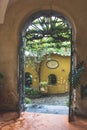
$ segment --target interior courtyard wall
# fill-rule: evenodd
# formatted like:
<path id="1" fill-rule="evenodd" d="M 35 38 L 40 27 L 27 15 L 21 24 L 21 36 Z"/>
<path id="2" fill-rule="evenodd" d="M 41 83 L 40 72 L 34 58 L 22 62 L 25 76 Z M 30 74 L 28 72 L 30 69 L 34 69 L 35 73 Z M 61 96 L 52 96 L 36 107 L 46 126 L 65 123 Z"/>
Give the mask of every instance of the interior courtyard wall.
<path id="1" fill-rule="evenodd" d="M 1 90 L 2 98 L 0 98 L 1 102 L 1 108 L 4 109 L 4 108 L 7 109 L 11 110 L 14 109 L 16 110 L 17 109 L 18 101 L 18 95 L 17 91 L 18 85 L 18 60 L 19 44 L 19 40 L 20 34 L 19 33 L 21 30 L 25 21 L 26 21 L 28 17 L 32 15 L 33 13 L 38 11 L 43 10 L 49 9 L 57 11 L 65 16 L 69 19 L 73 26 L 74 30 L 74 40 L 77 52 L 78 52 L 78 57 L 79 61 L 82 61 L 83 60 L 85 64 L 85 68 L 87 65 L 87 35 L 86 37 L 87 31 L 86 27 L 87 23 L 87 1 L 85 0 L 65 0 L 25 0 L 17 0 L 13 5 L 8 8 L 5 16 L 5 20 L 3 24 L 0 24 L 0 56 L 1 54 L 0 61 L 0 71 L 4 76 L 4 81 L 3 88 L 0 88 Z M 87 74 L 87 70 L 86 68 L 83 76 L 82 79 L 82 84 L 86 85 L 87 83 L 87 78 L 86 80 Z M 86 109 L 80 104 L 82 108 L 82 110 Z M 87 105 L 84 106 L 87 107 Z"/>
<path id="2" fill-rule="evenodd" d="M 39 76 L 38 73 L 36 71 L 36 67 L 35 69 L 33 61 L 31 66 L 31 64 L 29 64 L 25 65 L 25 73 L 27 72 L 31 74 L 32 76 L 32 85 L 29 86 L 33 88 L 39 89 L 39 82 L 47 82 L 47 84 L 49 80 L 48 79 L 49 75 L 54 74 L 56 77 L 56 82 L 55 84 L 51 84 L 47 86 L 48 90 L 47 92 L 50 94 L 54 94 L 63 93 L 69 92 L 69 88 L 68 77 L 70 70 L 70 56 L 63 56 L 56 54 L 51 54 L 50 59 L 51 57 L 51 63 L 50 61 L 47 57 L 46 55 L 45 58 L 39 65 L 40 67 L 39 72 Z M 53 66 L 52 61 L 55 62 L 56 62 L 56 68 L 55 65 L 53 69 Z M 46 65 L 48 64 L 50 63 L 50 65 Z"/>

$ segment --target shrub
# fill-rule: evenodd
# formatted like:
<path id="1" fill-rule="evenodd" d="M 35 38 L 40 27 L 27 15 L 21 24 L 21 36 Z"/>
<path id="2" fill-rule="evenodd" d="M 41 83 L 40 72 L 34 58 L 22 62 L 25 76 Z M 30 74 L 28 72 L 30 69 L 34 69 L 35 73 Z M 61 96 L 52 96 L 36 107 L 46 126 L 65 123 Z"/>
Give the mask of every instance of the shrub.
<path id="1" fill-rule="evenodd" d="M 48 85 L 48 82 L 44 81 L 42 82 L 40 82 L 39 85 L 40 87 L 44 87 Z"/>
<path id="2" fill-rule="evenodd" d="M 31 100 L 30 99 L 26 97 L 25 99 L 25 103 L 28 104 L 32 103 L 31 102 Z"/>
<path id="3" fill-rule="evenodd" d="M 36 89 L 32 88 L 29 88 L 25 89 L 25 95 L 28 97 L 34 96 L 32 97 L 40 95 L 40 92 Z"/>

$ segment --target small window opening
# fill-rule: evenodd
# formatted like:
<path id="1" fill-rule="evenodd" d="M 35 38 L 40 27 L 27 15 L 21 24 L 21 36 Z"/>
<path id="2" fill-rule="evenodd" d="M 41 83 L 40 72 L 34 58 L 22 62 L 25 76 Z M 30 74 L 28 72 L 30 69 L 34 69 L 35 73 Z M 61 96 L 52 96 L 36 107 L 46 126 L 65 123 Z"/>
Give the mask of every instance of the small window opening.
<path id="1" fill-rule="evenodd" d="M 51 73 L 48 77 L 48 81 L 49 85 L 55 85 L 57 83 L 57 79 L 56 75 L 52 74 Z"/>

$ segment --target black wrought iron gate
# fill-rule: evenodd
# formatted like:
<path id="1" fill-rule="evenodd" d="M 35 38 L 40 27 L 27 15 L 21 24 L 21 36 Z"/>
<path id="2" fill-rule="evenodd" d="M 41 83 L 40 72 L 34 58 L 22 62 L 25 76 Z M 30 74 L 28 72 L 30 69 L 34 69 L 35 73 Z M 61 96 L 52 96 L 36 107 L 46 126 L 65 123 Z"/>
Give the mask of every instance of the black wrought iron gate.
<path id="1" fill-rule="evenodd" d="M 19 84 L 18 88 L 19 96 L 19 115 L 23 110 L 24 112 L 25 106 L 25 100 L 24 102 L 25 98 L 25 94 L 24 87 L 25 83 L 24 72 L 24 64 L 25 60 L 24 53 L 24 44 L 22 35 L 20 35 L 20 39 L 19 52 Z"/>
<path id="2" fill-rule="evenodd" d="M 71 80 L 70 85 L 69 98 L 69 116 L 68 114 L 69 118 L 69 122 L 73 121 L 74 119 L 74 88 L 72 87 L 73 81 L 72 73 L 73 73 L 75 65 L 74 60 L 74 46 L 73 33 L 72 28 L 71 30 L 71 63 L 70 70 Z"/>

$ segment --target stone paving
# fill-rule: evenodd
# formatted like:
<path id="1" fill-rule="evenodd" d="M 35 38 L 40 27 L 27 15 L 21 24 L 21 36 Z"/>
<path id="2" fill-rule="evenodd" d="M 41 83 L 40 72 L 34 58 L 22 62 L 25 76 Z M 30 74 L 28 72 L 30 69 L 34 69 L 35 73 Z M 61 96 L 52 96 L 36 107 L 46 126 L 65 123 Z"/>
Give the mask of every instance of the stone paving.
<path id="1" fill-rule="evenodd" d="M 68 106 L 66 105 L 69 99 L 69 95 L 67 94 L 58 94 L 60 95 L 55 95 L 51 96 L 53 95 L 46 97 L 39 98 L 33 99 L 31 99 L 31 104 L 29 105 L 27 105 L 27 107 L 26 111 L 29 112 L 45 113 L 54 114 L 68 114 Z"/>
<path id="2" fill-rule="evenodd" d="M 36 104 L 41 105 L 39 104 L 43 105 L 41 104 L 48 105 L 55 105 L 62 106 L 66 106 L 66 104 L 69 100 L 69 96 L 66 92 L 65 94 L 60 94 L 48 96 L 40 98 L 32 99 L 31 98 L 31 102 L 32 104 Z"/>
<path id="3" fill-rule="evenodd" d="M 66 106 L 59 106 L 55 105 L 57 106 L 53 105 L 31 105 L 33 104 L 29 105 L 26 111 L 29 112 L 43 113 L 54 114 L 62 114 L 60 115 L 64 114 L 68 114 L 68 107 Z"/>

